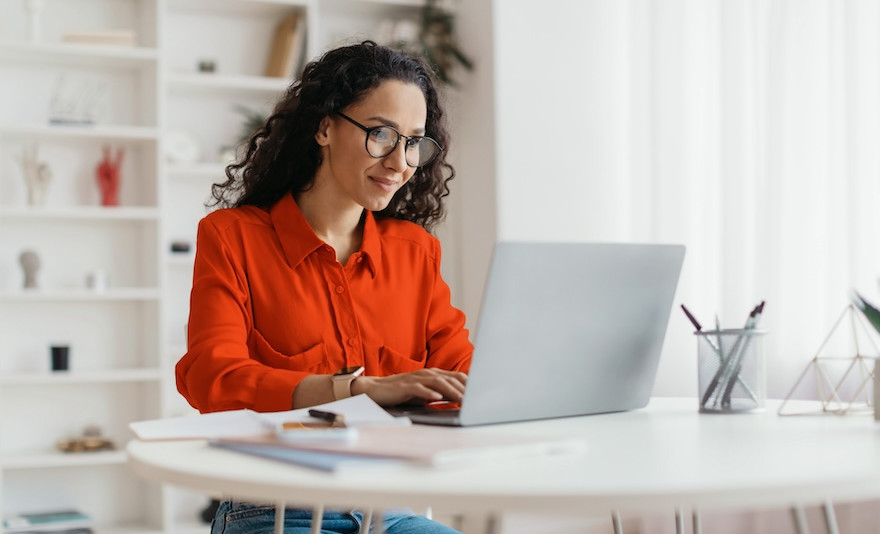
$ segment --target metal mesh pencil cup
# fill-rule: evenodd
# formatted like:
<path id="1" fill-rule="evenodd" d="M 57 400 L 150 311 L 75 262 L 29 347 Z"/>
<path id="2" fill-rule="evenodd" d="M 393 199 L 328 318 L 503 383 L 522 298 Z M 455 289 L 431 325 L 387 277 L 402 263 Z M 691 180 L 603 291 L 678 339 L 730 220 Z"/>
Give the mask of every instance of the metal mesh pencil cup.
<path id="1" fill-rule="evenodd" d="M 763 348 L 765 331 L 750 329 L 725 329 L 695 332 L 698 344 L 698 373 L 699 411 L 705 413 L 739 413 L 763 411 L 766 399 L 766 379 Z"/>

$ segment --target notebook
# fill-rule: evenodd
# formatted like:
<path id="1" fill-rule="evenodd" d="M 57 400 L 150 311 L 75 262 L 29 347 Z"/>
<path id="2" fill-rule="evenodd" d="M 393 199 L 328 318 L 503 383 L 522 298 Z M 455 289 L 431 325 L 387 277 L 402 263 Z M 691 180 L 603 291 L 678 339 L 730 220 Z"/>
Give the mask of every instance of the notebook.
<path id="1" fill-rule="evenodd" d="M 416 423 L 467 426 L 624 411 L 644 407 L 650 398 L 684 255 L 683 245 L 594 243 L 547 243 L 499 242 L 494 249 L 475 336 L 475 348 L 464 397 L 459 410 L 418 409 L 396 410 Z"/>

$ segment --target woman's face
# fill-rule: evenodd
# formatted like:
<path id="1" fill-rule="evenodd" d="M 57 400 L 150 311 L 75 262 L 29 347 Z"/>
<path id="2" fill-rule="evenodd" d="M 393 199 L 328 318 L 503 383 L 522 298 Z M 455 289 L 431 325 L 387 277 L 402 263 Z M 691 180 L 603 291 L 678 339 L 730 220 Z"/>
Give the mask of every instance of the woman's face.
<path id="1" fill-rule="evenodd" d="M 335 189 L 340 201 L 353 203 L 373 211 L 380 211 L 387 207 L 393 196 L 413 175 L 416 169 L 407 165 L 404 153 L 406 142 L 402 137 L 396 148 L 385 157 L 373 158 L 365 148 L 366 132 L 339 115 L 324 118 L 315 139 L 321 147 L 323 160 L 317 171 L 315 181 L 316 187 Z M 417 85 L 389 79 L 366 94 L 362 100 L 342 110 L 344 114 L 367 128 L 378 126 L 391 126 L 405 136 L 424 136 L 427 113 L 425 98 Z"/>

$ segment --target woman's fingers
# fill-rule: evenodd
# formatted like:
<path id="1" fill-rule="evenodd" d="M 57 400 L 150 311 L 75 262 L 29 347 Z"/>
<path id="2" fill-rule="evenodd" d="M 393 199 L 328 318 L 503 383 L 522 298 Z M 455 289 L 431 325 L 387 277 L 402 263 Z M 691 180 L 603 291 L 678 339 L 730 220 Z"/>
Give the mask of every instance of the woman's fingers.
<path id="1" fill-rule="evenodd" d="M 397 374 L 385 377 L 364 377 L 356 379 L 353 386 L 367 394 L 380 405 L 389 406 L 415 400 L 431 401 L 444 399 L 459 402 L 462 397 L 465 389 L 467 374 L 439 369 L 421 369 L 413 372 Z"/>

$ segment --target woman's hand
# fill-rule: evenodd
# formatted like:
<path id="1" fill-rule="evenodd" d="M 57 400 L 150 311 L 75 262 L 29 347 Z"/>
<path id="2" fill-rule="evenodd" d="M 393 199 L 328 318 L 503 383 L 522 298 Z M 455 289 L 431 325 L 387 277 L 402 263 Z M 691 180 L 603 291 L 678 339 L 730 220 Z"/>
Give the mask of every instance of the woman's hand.
<path id="1" fill-rule="evenodd" d="M 351 391 L 353 395 L 365 393 L 374 401 L 381 406 L 392 406 L 406 402 L 421 402 L 434 401 L 443 399 L 455 402 L 460 402 L 464 393 L 467 377 L 466 373 L 433 368 L 427 368 L 411 372 L 382 377 L 362 376 L 355 379 L 351 385 Z"/>

